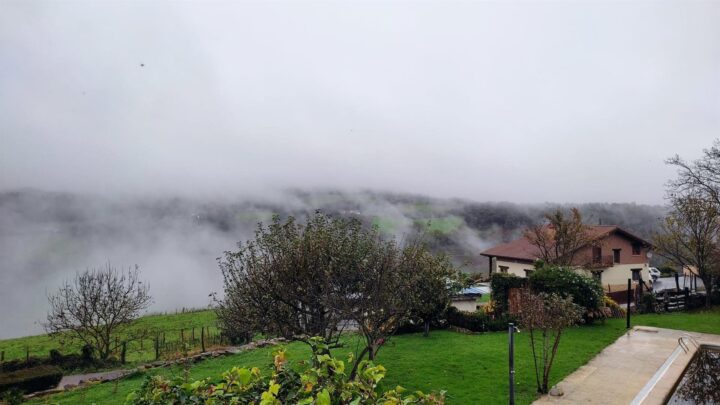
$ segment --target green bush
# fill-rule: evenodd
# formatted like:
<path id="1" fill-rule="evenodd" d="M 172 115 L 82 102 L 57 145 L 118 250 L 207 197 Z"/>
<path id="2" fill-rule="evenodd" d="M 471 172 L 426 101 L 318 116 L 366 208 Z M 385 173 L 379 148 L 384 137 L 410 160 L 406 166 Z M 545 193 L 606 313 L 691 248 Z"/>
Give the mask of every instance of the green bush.
<path id="1" fill-rule="evenodd" d="M 449 325 L 475 332 L 483 332 L 487 331 L 486 325 L 487 323 L 488 317 L 485 313 L 480 311 L 472 312 L 461 311 L 452 306 L 447 309 L 445 316 Z"/>
<path id="2" fill-rule="evenodd" d="M 494 273 L 491 277 L 491 292 L 493 301 L 495 301 L 497 311 L 501 314 L 505 314 L 508 310 L 508 302 L 509 290 L 512 288 L 524 288 L 527 284 L 527 279 L 518 277 L 512 274 Z"/>
<path id="3" fill-rule="evenodd" d="M 50 349 L 48 357 L 30 357 L 27 359 L 16 359 L 0 363 L 0 373 L 11 372 L 46 365 L 57 366 L 66 371 L 82 369 L 114 367 L 118 365 L 117 361 L 110 359 L 103 361 L 86 357 L 82 354 L 69 354 L 65 355 L 56 349 Z"/>
<path id="4" fill-rule="evenodd" d="M 642 295 L 637 305 L 638 312 L 642 314 L 645 313 L 653 313 L 657 312 L 657 308 L 658 304 L 655 294 L 650 293 Z"/>
<path id="5" fill-rule="evenodd" d="M 445 317 L 448 324 L 460 328 L 475 332 L 479 332 L 502 331 L 507 329 L 509 322 L 513 322 L 513 319 L 506 315 L 496 316 L 491 316 L 482 311 L 471 312 L 461 311 L 454 307 L 449 307 L 446 312 Z"/>
<path id="6" fill-rule="evenodd" d="M 24 403 L 24 397 L 22 391 L 15 388 L 13 388 L 3 393 L 0 399 L 8 405 L 18 405 Z"/>
<path id="7" fill-rule="evenodd" d="M 537 293 L 557 294 L 563 297 L 572 297 L 574 303 L 584 307 L 587 313 L 597 313 L 602 306 L 604 293 L 599 281 L 593 278 L 579 274 L 572 269 L 555 266 L 545 265 L 540 263 L 534 272 L 529 276 L 529 285 L 530 289 Z"/>
<path id="8" fill-rule="evenodd" d="M 301 364 L 302 369 L 298 371 L 288 366 L 286 353 L 282 348 L 274 353 L 273 372 L 271 376 L 263 376 L 258 368 L 245 368 L 235 367 L 222 374 L 222 380 L 214 385 L 209 379 L 186 383 L 181 377 L 171 380 L 159 375 L 148 378 L 139 391 L 129 394 L 126 403 L 135 405 L 168 404 L 265 404 L 269 405 L 292 404 L 306 405 L 355 404 L 444 404 L 444 394 L 425 394 L 419 391 L 406 395 L 401 387 L 383 392 L 377 387 L 385 375 L 385 368 L 368 361 L 359 362 L 356 378 L 350 378 L 351 372 L 345 368 L 345 362 L 336 359 L 327 354 L 328 347 L 315 339 L 312 344 L 313 352 L 311 360 Z"/>
<path id="9" fill-rule="evenodd" d="M 28 393 L 54 388 L 59 383 L 62 378 L 62 370 L 55 366 L 44 365 L 36 367 L 23 369 L 15 371 L 0 374 L 0 393 L 10 390 L 14 388 L 22 391 Z"/>

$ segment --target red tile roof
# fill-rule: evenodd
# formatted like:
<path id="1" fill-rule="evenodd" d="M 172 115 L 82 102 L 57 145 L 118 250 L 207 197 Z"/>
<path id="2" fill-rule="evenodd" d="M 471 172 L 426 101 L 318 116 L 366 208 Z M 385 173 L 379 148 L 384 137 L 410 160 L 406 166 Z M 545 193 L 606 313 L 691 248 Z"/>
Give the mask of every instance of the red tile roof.
<path id="1" fill-rule="evenodd" d="M 493 247 L 482 252 L 481 255 L 492 257 L 498 257 L 529 261 L 534 261 L 538 259 L 540 255 L 536 246 L 532 245 L 526 237 L 521 238 L 502 244 Z M 635 240 L 646 246 L 650 246 L 650 243 L 614 225 L 589 226 L 589 232 L 595 237 L 599 238 L 615 232 L 621 233 L 630 239 Z"/>

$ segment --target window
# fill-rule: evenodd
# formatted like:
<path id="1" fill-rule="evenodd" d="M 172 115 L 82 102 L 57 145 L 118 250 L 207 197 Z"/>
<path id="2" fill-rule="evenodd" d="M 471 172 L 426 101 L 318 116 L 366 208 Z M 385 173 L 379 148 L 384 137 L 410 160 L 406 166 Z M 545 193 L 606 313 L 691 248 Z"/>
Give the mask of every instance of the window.
<path id="1" fill-rule="evenodd" d="M 632 246 L 632 255 L 637 256 L 641 254 L 641 244 L 637 243 L 633 243 Z"/>
<path id="2" fill-rule="evenodd" d="M 592 260 L 594 264 L 598 264 L 601 263 L 602 259 L 602 251 L 601 247 L 597 246 L 596 246 L 592 248 Z"/>
<path id="3" fill-rule="evenodd" d="M 641 279 L 641 270 L 643 269 L 631 269 L 632 273 L 632 280 L 635 281 L 640 281 Z"/>
<path id="4" fill-rule="evenodd" d="M 524 269 L 524 270 L 526 277 L 529 277 L 534 271 L 535 270 L 528 269 Z"/>
<path id="5" fill-rule="evenodd" d="M 613 262 L 616 263 L 620 263 L 620 253 L 621 249 L 613 249 Z"/>
<path id="6" fill-rule="evenodd" d="M 509 268 L 508 266 L 499 266 L 500 272 L 503 273 L 507 273 Z"/>

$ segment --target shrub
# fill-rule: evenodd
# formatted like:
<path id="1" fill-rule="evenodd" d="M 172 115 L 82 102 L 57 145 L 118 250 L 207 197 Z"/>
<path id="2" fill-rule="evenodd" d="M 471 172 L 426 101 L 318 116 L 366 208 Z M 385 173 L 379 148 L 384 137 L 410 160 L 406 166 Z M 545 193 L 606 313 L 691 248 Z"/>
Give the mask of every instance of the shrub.
<path id="1" fill-rule="evenodd" d="M 294 404 L 444 404 L 444 394 L 425 394 L 419 391 L 405 396 L 401 387 L 381 393 L 377 386 L 385 376 L 386 369 L 369 361 L 361 361 L 356 379 L 349 379 L 344 362 L 322 353 L 327 352 L 328 346 L 311 339 L 313 352 L 310 362 L 301 363 L 302 370 L 297 371 L 287 365 L 286 352 L 282 349 L 274 353 L 274 370 L 271 376 L 263 376 L 258 368 L 245 368 L 235 367 L 223 373 L 221 382 L 213 385 L 209 379 L 186 383 L 180 378 L 170 380 L 163 376 L 154 376 L 147 379 L 139 391 L 131 393 L 127 398 L 127 404 L 143 405 L 176 403 L 189 404 L 239 404 L 258 403 L 271 405 Z"/>
<path id="2" fill-rule="evenodd" d="M 654 313 L 659 312 L 657 307 L 658 307 L 657 299 L 655 295 L 651 293 L 649 294 L 643 294 L 640 298 L 639 302 L 637 304 L 637 309 L 640 314 L 646 313 Z"/>
<path id="3" fill-rule="evenodd" d="M 555 266 L 541 265 L 529 276 L 529 287 L 536 293 L 557 294 L 563 297 L 572 297 L 574 303 L 584 308 L 587 314 L 593 314 L 590 318 L 598 318 L 593 315 L 598 313 L 602 306 L 604 293 L 602 288 L 598 280 L 577 273 L 571 269 Z"/>
<path id="4" fill-rule="evenodd" d="M 63 362 L 63 356 L 59 350 L 55 349 L 51 349 L 49 352 L 49 358 L 51 363 L 57 365 Z"/>
<path id="5" fill-rule="evenodd" d="M 117 362 L 111 358 L 105 361 L 90 358 L 89 361 L 87 357 L 77 353 L 64 355 L 58 349 L 50 349 L 48 357 L 29 357 L 27 360 L 23 359 L 12 360 L 0 363 L 0 373 L 11 372 L 46 365 L 57 366 L 66 371 L 80 369 L 110 367 L 117 366 Z"/>
<path id="6" fill-rule="evenodd" d="M 8 405 L 18 405 L 24 403 L 24 397 L 22 391 L 15 388 L 12 388 L 7 391 L 0 397 L 2 401 Z"/>
<path id="7" fill-rule="evenodd" d="M 465 311 L 461 311 L 454 307 L 449 307 L 446 312 L 446 319 L 448 324 L 460 328 L 475 332 L 503 331 L 507 329 L 509 322 L 513 322 L 513 319 L 506 315 L 496 316 L 492 316 L 483 311 L 469 312 Z"/>
<path id="8" fill-rule="evenodd" d="M 491 290 L 492 298 L 495 303 L 497 311 L 503 314 L 508 311 L 508 304 L 509 290 L 512 288 L 521 288 L 527 286 L 527 279 L 518 277 L 512 274 L 494 273 L 491 277 Z"/>
<path id="9" fill-rule="evenodd" d="M 446 310 L 446 319 L 449 325 L 475 332 L 484 332 L 487 330 L 486 325 L 489 318 L 484 312 L 480 311 L 473 312 L 461 311 L 456 308 L 451 306 Z"/>
<path id="10" fill-rule="evenodd" d="M 28 368 L 6 373 L 0 374 L 0 392 L 4 392 L 14 388 L 28 393 L 45 390 L 57 386 L 62 377 L 62 370 L 55 366 L 44 365 L 39 367 Z"/>
<path id="11" fill-rule="evenodd" d="M 626 316 L 625 310 L 614 300 L 608 296 L 603 296 L 603 301 L 604 307 L 608 309 L 610 317 L 617 318 L 622 318 Z"/>

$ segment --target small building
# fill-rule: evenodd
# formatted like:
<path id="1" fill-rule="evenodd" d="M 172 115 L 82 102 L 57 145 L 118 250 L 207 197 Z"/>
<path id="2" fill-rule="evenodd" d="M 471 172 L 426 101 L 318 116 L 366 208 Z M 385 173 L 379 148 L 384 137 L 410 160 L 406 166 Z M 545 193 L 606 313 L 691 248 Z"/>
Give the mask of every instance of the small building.
<path id="1" fill-rule="evenodd" d="M 451 305 L 459 310 L 469 312 L 474 312 L 480 308 L 478 301 L 483 295 L 490 295 L 490 287 L 484 284 L 480 284 L 480 285 L 468 287 L 461 290 L 451 299 Z"/>
<path id="2" fill-rule="evenodd" d="M 606 290 L 627 290 L 627 278 L 637 281 L 650 279 L 649 271 L 650 243 L 615 225 L 588 226 L 588 230 L 597 242 L 591 246 L 582 246 L 575 254 L 573 266 L 581 273 L 598 278 Z M 534 271 L 533 263 L 541 257 L 537 248 L 526 237 L 520 238 L 485 250 L 481 254 L 490 259 L 489 268 L 490 274 L 497 273 L 513 274 L 520 277 L 526 277 Z"/>

